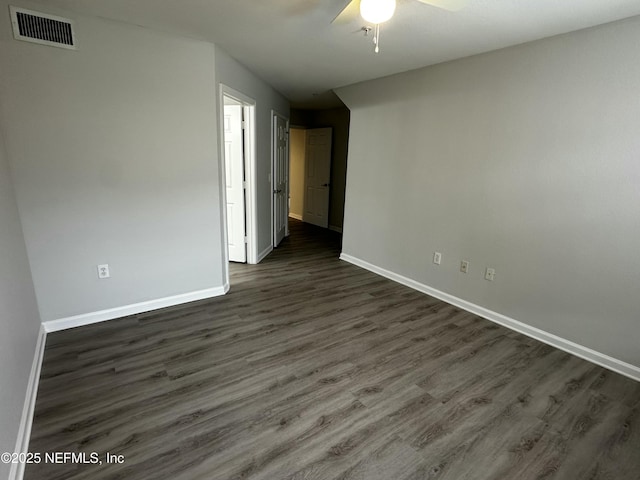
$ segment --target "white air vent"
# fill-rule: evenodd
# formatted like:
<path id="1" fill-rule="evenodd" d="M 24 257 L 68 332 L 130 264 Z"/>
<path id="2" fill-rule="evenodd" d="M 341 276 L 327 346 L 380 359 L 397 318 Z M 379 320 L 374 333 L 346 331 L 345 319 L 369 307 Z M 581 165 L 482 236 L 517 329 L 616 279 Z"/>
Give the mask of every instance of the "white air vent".
<path id="1" fill-rule="evenodd" d="M 76 49 L 73 21 L 68 19 L 25 9 L 11 6 L 10 9 L 14 35 L 16 39 L 35 43 L 69 49 Z"/>

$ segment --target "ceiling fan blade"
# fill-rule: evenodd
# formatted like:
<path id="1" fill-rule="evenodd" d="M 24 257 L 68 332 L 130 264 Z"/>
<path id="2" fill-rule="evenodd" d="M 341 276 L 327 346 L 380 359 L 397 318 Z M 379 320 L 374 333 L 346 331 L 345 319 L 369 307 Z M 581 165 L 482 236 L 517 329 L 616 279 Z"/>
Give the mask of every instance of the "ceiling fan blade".
<path id="1" fill-rule="evenodd" d="M 343 24 L 348 23 L 352 21 L 357 18 L 360 14 L 360 0 L 351 0 L 341 12 L 333 19 L 332 24 Z"/>
<path id="2" fill-rule="evenodd" d="M 467 2 L 464 0 L 417 0 L 417 1 L 443 9 L 449 11 L 455 12 L 460 10 L 465 7 Z"/>

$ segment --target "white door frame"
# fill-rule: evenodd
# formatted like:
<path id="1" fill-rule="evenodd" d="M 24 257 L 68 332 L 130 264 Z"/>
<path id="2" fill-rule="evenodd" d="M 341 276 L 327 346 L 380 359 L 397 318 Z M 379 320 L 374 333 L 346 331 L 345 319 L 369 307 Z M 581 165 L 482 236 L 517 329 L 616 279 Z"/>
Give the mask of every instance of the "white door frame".
<path id="1" fill-rule="evenodd" d="M 276 117 L 280 118 L 286 122 L 286 152 L 287 158 L 285 162 L 287 174 L 286 189 L 286 196 L 287 200 L 286 205 L 285 224 L 285 237 L 289 236 L 288 216 L 289 210 L 289 197 L 290 193 L 289 178 L 289 138 L 290 118 L 272 109 L 271 112 L 271 173 L 270 177 L 271 181 L 271 237 L 272 249 L 276 243 L 276 235 L 274 195 L 273 192 L 274 186 L 276 150 L 276 145 L 275 140 L 277 132 L 276 131 Z"/>
<path id="2" fill-rule="evenodd" d="M 245 181 L 247 181 L 245 203 L 246 233 L 247 239 L 247 263 L 252 264 L 257 263 L 257 221 L 256 214 L 257 210 L 256 199 L 256 126 L 255 113 L 256 103 L 254 99 L 220 82 L 218 103 L 219 107 L 218 125 L 219 135 L 219 175 L 221 215 L 222 223 L 223 268 L 225 273 L 226 284 L 229 284 L 229 266 L 226 195 L 226 187 L 225 183 L 226 171 L 224 156 L 224 96 L 229 97 L 241 103 L 244 111 L 245 125 L 244 143 L 245 155 Z"/>

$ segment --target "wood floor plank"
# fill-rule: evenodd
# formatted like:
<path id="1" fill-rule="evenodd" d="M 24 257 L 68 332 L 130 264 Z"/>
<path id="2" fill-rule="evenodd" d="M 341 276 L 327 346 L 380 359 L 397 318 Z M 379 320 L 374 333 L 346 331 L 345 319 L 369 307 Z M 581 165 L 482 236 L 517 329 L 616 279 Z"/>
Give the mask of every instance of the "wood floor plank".
<path id="1" fill-rule="evenodd" d="M 108 452 L 125 455 L 125 464 L 80 465 L 72 463 L 27 465 L 25 479 L 103 480 L 112 479 L 388 480 L 591 479 L 640 480 L 640 384 L 381 277 L 339 260 L 340 235 L 292 220 L 290 237 L 259 265 L 231 265 L 231 290 L 227 295 L 48 335 L 30 443 L 31 452 Z"/>

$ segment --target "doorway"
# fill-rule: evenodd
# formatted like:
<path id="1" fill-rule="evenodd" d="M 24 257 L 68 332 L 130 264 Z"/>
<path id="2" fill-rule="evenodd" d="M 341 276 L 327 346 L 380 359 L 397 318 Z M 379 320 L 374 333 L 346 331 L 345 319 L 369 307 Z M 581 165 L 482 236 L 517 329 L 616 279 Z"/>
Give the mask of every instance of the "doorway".
<path id="1" fill-rule="evenodd" d="M 294 219 L 342 233 L 343 227 L 350 117 L 350 111 L 345 106 L 323 110 L 291 110 L 290 161 L 290 205 L 289 216 Z"/>
<path id="2" fill-rule="evenodd" d="M 226 274 L 228 279 L 228 262 L 257 264 L 256 243 L 255 169 L 255 101 L 230 87 L 220 84 L 220 117 L 222 169 L 221 176 L 224 181 L 222 192 L 224 234 Z"/>
<path id="3" fill-rule="evenodd" d="M 242 104 L 234 99 L 224 95 L 223 113 L 225 177 L 227 224 L 227 237 L 229 261 L 242 263 L 246 263 L 246 239 L 246 228 L 245 167 L 245 157 L 243 123 L 244 111 Z"/>

